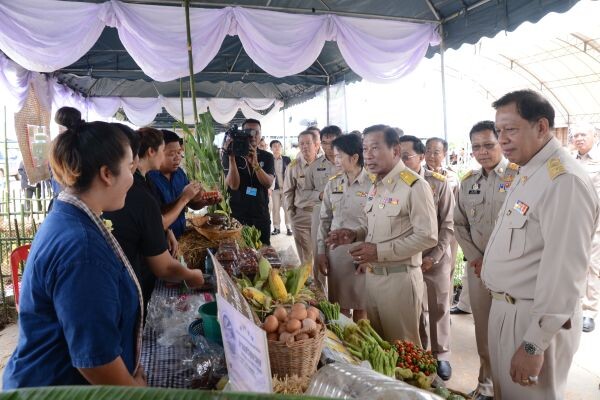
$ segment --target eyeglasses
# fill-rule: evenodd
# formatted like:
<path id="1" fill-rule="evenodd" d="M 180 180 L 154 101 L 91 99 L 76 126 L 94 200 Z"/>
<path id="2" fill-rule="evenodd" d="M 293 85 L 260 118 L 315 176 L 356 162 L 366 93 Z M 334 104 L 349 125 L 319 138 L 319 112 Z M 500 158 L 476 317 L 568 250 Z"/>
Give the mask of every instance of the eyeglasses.
<path id="1" fill-rule="evenodd" d="M 487 144 L 479 145 L 473 145 L 472 147 L 472 151 L 473 153 L 477 153 L 483 150 L 484 149 L 488 151 L 490 151 L 494 149 L 496 147 L 497 143 L 485 143 Z"/>
<path id="2" fill-rule="evenodd" d="M 428 155 L 433 155 L 437 157 L 438 156 L 442 155 L 444 153 L 440 151 L 438 151 L 426 150 L 425 154 Z"/>
<path id="3" fill-rule="evenodd" d="M 410 155 L 406 154 L 403 154 L 402 153 L 401 158 L 403 161 L 407 161 L 417 156 L 417 154 Z"/>

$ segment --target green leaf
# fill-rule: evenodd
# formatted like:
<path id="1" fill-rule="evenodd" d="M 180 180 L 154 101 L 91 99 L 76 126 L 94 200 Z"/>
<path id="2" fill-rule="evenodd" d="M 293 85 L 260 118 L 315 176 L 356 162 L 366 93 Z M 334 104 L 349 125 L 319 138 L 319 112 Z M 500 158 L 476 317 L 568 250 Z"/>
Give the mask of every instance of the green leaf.
<path id="1" fill-rule="evenodd" d="M 272 399 L 307 400 L 320 399 L 312 396 L 270 395 L 259 393 L 239 393 L 176 389 L 105 386 L 60 386 L 53 387 L 29 388 L 0 392 L 0 400 L 85 400 L 108 399 L 149 400 L 249 400 Z"/>

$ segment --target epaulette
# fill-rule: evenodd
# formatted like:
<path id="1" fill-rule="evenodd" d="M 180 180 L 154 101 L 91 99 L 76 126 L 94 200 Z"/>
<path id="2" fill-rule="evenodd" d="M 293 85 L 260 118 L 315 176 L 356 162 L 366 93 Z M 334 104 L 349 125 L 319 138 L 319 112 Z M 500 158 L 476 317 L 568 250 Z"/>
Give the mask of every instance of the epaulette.
<path id="1" fill-rule="evenodd" d="M 371 182 L 372 183 L 374 184 L 376 182 L 377 178 L 378 177 L 374 174 L 368 174 L 368 177 Z"/>
<path id="2" fill-rule="evenodd" d="M 342 172 L 340 172 L 336 174 L 329 178 L 329 181 L 331 181 L 335 179 L 341 175 L 342 175 Z"/>
<path id="3" fill-rule="evenodd" d="M 472 170 L 470 170 L 461 178 L 461 182 L 464 181 L 473 175 L 476 171 Z"/>
<path id="4" fill-rule="evenodd" d="M 433 177 L 443 182 L 446 181 L 446 177 L 443 175 L 436 172 L 431 171 Z"/>
<path id="5" fill-rule="evenodd" d="M 410 172 L 406 170 L 399 172 L 399 174 L 402 181 L 403 181 L 411 187 L 413 186 L 415 182 L 419 179 L 415 174 Z"/>
<path id="6" fill-rule="evenodd" d="M 566 170 L 560 159 L 561 158 L 555 157 L 557 158 L 552 158 L 547 161 L 547 167 L 550 178 L 553 180 L 557 177 L 567 172 L 566 171 Z"/>
<path id="7" fill-rule="evenodd" d="M 297 163 L 297 159 L 295 159 L 291 161 L 289 165 L 289 167 L 294 167 Z"/>
<path id="8" fill-rule="evenodd" d="M 509 163 L 507 167 L 508 169 L 517 170 L 519 169 L 519 166 L 515 163 Z"/>

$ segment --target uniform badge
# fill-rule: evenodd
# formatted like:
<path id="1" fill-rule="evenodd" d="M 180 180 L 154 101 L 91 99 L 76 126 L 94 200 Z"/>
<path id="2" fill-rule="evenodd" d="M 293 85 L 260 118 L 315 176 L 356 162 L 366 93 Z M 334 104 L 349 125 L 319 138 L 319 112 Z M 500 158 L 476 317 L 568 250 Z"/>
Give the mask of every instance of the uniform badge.
<path id="1" fill-rule="evenodd" d="M 476 183 L 472 185 L 472 190 L 476 191 L 479 190 L 480 187 L 479 184 Z"/>
<path id="2" fill-rule="evenodd" d="M 504 182 L 506 183 L 500 183 L 499 186 L 499 192 L 504 193 L 502 192 L 506 192 L 510 187 L 510 183 L 508 182 Z"/>
<path id="3" fill-rule="evenodd" d="M 529 208 L 529 206 L 525 203 L 519 200 L 518 199 L 513 208 L 514 209 L 522 215 L 525 215 L 527 212 Z"/>
<path id="4" fill-rule="evenodd" d="M 383 209 L 385 207 L 385 203 L 380 203 L 379 206 L 380 209 Z"/>
<path id="5" fill-rule="evenodd" d="M 514 179 L 514 175 L 507 175 L 502 179 L 506 182 L 512 182 Z"/>
<path id="6" fill-rule="evenodd" d="M 521 179 L 521 183 L 524 184 L 525 184 L 528 178 L 527 176 L 522 176 Z"/>
<path id="7" fill-rule="evenodd" d="M 366 192 L 358 191 L 357 193 L 356 191 L 356 196 L 361 197 L 367 197 L 367 193 Z"/>

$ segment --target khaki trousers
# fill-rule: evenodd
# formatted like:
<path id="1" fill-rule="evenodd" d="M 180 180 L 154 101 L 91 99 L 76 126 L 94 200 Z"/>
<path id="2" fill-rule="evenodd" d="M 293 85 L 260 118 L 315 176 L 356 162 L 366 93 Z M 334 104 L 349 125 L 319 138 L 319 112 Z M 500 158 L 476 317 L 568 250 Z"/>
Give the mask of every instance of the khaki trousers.
<path id="1" fill-rule="evenodd" d="M 557 333 L 544 353 L 544 361 L 537 385 L 523 386 L 513 382 L 510 376 L 510 368 L 511 360 L 518 347 L 522 344 L 523 338 L 531 320 L 530 310 L 533 304 L 532 300 L 516 300 L 516 304 L 510 304 L 504 301 L 492 299 L 488 328 L 488 339 L 494 387 L 494 398 L 506 400 L 543 400 L 564 399 L 568 373 L 575 353 L 579 345 L 582 327 L 581 307 L 578 303 L 571 321 L 571 329 L 562 329 Z"/>
<path id="2" fill-rule="evenodd" d="M 427 271 L 423 273 L 423 277 L 426 288 L 428 316 L 429 316 L 429 333 L 430 341 L 424 340 L 423 334 L 427 335 L 427 323 L 424 311 L 421 315 L 420 326 L 421 338 L 422 342 L 430 342 L 432 354 L 439 360 L 449 361 L 450 357 L 450 303 L 447 301 L 451 287 L 450 282 L 447 278 L 451 267 L 449 254 L 445 254 L 440 261 Z"/>
<path id="3" fill-rule="evenodd" d="M 411 341 L 417 345 L 421 345 L 419 334 L 419 321 L 422 305 L 423 290 L 424 286 L 422 273 L 420 267 L 410 267 L 407 272 L 392 273 L 388 275 L 376 275 L 370 272 L 366 272 L 366 290 L 367 296 L 366 307 L 368 317 L 374 329 L 386 340 L 390 341 L 396 339 Z"/>
<path id="4" fill-rule="evenodd" d="M 313 276 L 317 285 L 323 292 L 327 297 L 328 293 L 328 285 L 326 276 L 320 273 L 317 262 L 317 239 L 320 221 L 320 217 L 321 203 L 315 205 L 312 212 L 311 221 L 311 236 L 312 240 L 313 262 Z"/>
<path id="5" fill-rule="evenodd" d="M 600 233 L 596 232 L 593 241 L 589 268 L 588 269 L 586 291 L 582 303 L 584 317 L 593 318 L 597 317 L 600 300 Z"/>
<path id="6" fill-rule="evenodd" d="M 301 263 L 302 265 L 313 262 L 312 244 L 311 233 L 311 221 L 312 211 L 308 211 L 300 209 L 296 209 L 295 215 L 291 218 L 292 222 L 292 228 L 294 232 L 294 240 L 296 245 L 296 249 Z"/>
<path id="7" fill-rule="evenodd" d="M 475 325 L 475 336 L 480 362 L 478 381 L 478 390 L 480 394 L 487 396 L 493 396 L 494 392 L 489 351 L 488 346 L 488 322 L 492 300 L 489 292 L 480 278 L 475 275 L 474 267 L 466 266 L 467 280 L 466 284 L 471 302 L 471 309 Z"/>
<path id="8" fill-rule="evenodd" d="M 467 312 L 471 312 L 471 309 L 469 291 L 470 289 L 468 283 L 468 269 L 472 269 L 468 262 L 464 262 L 464 272 L 461 278 L 462 288 L 457 305 L 456 306 L 461 310 Z"/>
<path id="9" fill-rule="evenodd" d="M 280 189 L 273 190 L 271 195 L 272 215 L 273 227 L 276 229 L 280 229 L 281 221 L 280 212 L 281 214 L 281 209 L 284 209 L 284 217 L 285 221 L 286 229 L 291 229 L 290 220 L 287 211 L 285 211 L 284 204 L 283 191 Z"/>

